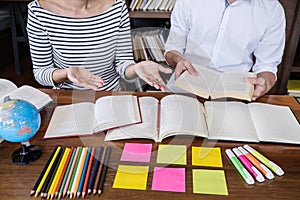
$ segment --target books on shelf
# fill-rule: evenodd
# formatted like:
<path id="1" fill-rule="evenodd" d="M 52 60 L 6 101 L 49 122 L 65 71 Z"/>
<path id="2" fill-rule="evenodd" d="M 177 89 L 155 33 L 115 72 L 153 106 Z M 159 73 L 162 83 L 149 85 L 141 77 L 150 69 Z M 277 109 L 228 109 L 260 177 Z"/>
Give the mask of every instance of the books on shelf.
<path id="1" fill-rule="evenodd" d="M 136 11 L 140 10 L 147 11 L 145 10 L 154 11 L 172 11 L 176 0 L 132 0 L 130 4 L 129 9 L 132 11 Z"/>
<path id="2" fill-rule="evenodd" d="M 35 106 L 38 110 L 41 110 L 53 100 L 50 96 L 43 92 L 31 86 L 25 85 L 22 86 L 18 88 L 14 83 L 9 80 L 5 79 L 0 79 L 0 102 L 2 102 L 3 101 L 5 97 L 9 97 L 11 99 L 18 99 L 25 100 L 29 102 Z"/>
<path id="3" fill-rule="evenodd" d="M 116 95 L 112 96 L 105 96 L 97 99 L 95 103 L 89 102 L 85 102 L 66 105 L 58 106 L 55 109 L 43 139 L 64 137 L 79 136 L 90 135 L 96 132 L 102 131 L 131 124 L 140 123 L 141 119 L 138 102 L 138 97 L 131 95 Z"/>
<path id="4" fill-rule="evenodd" d="M 300 96 L 300 80 L 288 80 L 288 86 L 287 84 L 288 94 L 290 96 Z"/>
<path id="5" fill-rule="evenodd" d="M 106 135 L 105 141 L 139 138 L 151 139 L 155 141 L 159 142 L 168 137 L 178 135 L 191 135 L 216 140 L 224 140 L 239 141 L 258 142 L 263 141 L 268 142 L 291 143 L 300 144 L 300 125 L 295 117 L 289 107 L 283 106 L 279 106 L 261 103 L 251 103 L 247 104 L 240 102 L 233 101 L 225 102 L 221 102 L 207 101 L 203 104 L 195 98 L 181 95 L 169 95 L 162 98 L 160 102 L 153 97 L 139 97 L 141 115 L 142 115 L 143 122 L 139 124 L 127 126 L 109 130 Z"/>
<path id="6" fill-rule="evenodd" d="M 252 96 L 254 89 L 253 85 L 245 81 L 245 77 L 256 77 L 256 73 L 237 71 L 228 71 L 220 72 L 208 67 L 200 66 L 202 65 L 192 64 L 199 75 L 195 76 L 191 75 L 187 70 L 180 76 L 175 80 L 174 85 L 180 88 L 204 98 L 208 99 L 210 96 L 212 100 L 213 99 L 228 97 L 251 101 Z"/>
<path id="7" fill-rule="evenodd" d="M 166 30 L 148 30 L 144 31 L 133 31 L 132 34 L 133 52 L 135 61 L 151 60 L 157 62 L 165 62 L 164 53 L 164 47 L 165 41 L 164 39 L 166 34 Z"/>

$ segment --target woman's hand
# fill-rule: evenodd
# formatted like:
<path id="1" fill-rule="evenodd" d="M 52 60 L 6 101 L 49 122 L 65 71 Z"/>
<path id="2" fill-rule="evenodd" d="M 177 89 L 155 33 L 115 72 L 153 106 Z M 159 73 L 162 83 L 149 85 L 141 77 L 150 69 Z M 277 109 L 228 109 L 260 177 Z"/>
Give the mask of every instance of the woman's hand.
<path id="1" fill-rule="evenodd" d="M 67 79 L 76 84 L 79 86 L 96 90 L 99 88 L 97 87 L 102 87 L 104 83 L 103 79 L 101 77 L 94 75 L 88 70 L 82 67 L 71 67 L 67 69 Z"/>
<path id="2" fill-rule="evenodd" d="M 142 79 L 148 84 L 154 87 L 163 91 L 167 90 L 166 89 L 166 85 L 164 81 L 162 79 L 160 75 L 160 72 L 170 74 L 168 73 L 172 73 L 172 70 L 168 68 L 164 67 L 159 64 L 152 61 L 143 61 L 129 67 L 127 68 L 130 68 L 126 70 L 127 77 L 130 77 L 130 74 L 132 74 L 132 71 Z"/>

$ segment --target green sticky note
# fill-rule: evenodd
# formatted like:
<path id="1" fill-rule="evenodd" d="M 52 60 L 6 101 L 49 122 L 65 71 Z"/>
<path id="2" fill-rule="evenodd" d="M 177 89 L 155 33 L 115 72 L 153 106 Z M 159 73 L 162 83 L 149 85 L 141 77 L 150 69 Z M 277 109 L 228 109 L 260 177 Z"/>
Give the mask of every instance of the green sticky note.
<path id="1" fill-rule="evenodd" d="M 194 147 L 193 145 L 192 150 L 192 165 L 196 166 L 200 166 L 219 167 L 223 167 L 222 161 L 221 152 L 219 147 L 212 148 L 204 147 Z"/>
<path id="2" fill-rule="evenodd" d="M 212 170 L 198 169 L 194 169 L 193 172 L 193 192 L 196 193 L 205 194 L 224 195 L 228 195 L 228 193 L 226 181 L 225 174 L 223 170 Z"/>
<path id="3" fill-rule="evenodd" d="M 113 188 L 133 189 L 140 190 L 146 190 L 147 182 L 149 167 L 147 166 L 135 166 L 123 165 L 119 165 L 115 178 L 113 186 Z"/>
<path id="4" fill-rule="evenodd" d="M 184 145 L 159 145 L 158 149 L 157 162 L 158 163 L 171 164 L 175 164 L 186 165 L 186 146 Z"/>

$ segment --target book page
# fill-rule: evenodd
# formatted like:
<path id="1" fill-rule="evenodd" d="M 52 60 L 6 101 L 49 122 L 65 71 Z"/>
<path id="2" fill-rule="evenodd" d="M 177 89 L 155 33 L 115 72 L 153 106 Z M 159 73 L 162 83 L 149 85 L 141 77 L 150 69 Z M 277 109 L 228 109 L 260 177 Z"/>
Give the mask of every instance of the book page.
<path id="1" fill-rule="evenodd" d="M 95 117 L 97 124 L 94 128 L 94 131 L 100 131 L 107 130 L 113 128 L 129 125 L 141 122 L 141 118 L 139 109 L 138 100 L 138 96 L 128 95 L 115 95 L 113 96 L 105 96 L 100 98 L 96 100 L 95 113 Z"/>
<path id="2" fill-rule="evenodd" d="M 95 121 L 94 116 L 94 104 L 89 102 L 85 102 L 83 103 L 79 103 L 61 106 L 56 107 L 52 116 L 48 127 L 45 134 L 44 139 L 51 138 L 67 137 L 74 136 L 85 135 L 89 135 L 93 133 L 93 129 Z"/>
<path id="3" fill-rule="evenodd" d="M 9 97 L 12 99 L 20 99 L 25 100 L 31 103 L 39 110 L 40 110 L 53 100 L 49 97 L 49 95 L 31 86 L 29 86 L 25 85 L 9 93 Z"/>
<path id="4" fill-rule="evenodd" d="M 3 100 L 7 95 L 9 93 L 18 88 L 17 87 L 13 82 L 12 82 L 8 80 L 4 79 L 0 79 L 0 102 L 4 101 Z"/>
<path id="5" fill-rule="evenodd" d="M 287 143 L 300 144 L 300 126 L 298 121 L 295 117 L 290 108 L 286 106 L 280 106 L 268 104 L 260 103 L 249 103 L 249 109 L 260 139 L 261 141 Z"/>
<path id="6" fill-rule="evenodd" d="M 106 134 L 105 141 L 117 140 L 126 139 L 139 138 L 152 139 L 157 142 L 158 136 L 157 125 L 158 105 L 158 101 L 156 98 L 148 96 L 149 97 L 140 97 L 139 100 L 140 108 L 142 116 L 142 123 L 126 126 L 109 130 Z"/>
<path id="7" fill-rule="evenodd" d="M 205 101 L 204 105 L 206 112 L 207 125 L 209 134 L 209 139 L 220 140 L 245 141 L 254 142 L 258 142 L 258 137 L 256 133 L 256 130 L 254 125 L 249 111 L 247 105 L 241 102 L 236 102 L 232 101 L 228 102 L 221 102 Z"/>
<path id="8" fill-rule="evenodd" d="M 204 110 L 203 109 L 203 105 L 196 98 L 179 95 L 169 95 L 162 98 L 161 103 L 160 114 L 160 140 L 167 137 L 174 135 L 178 135 L 182 134 L 187 135 L 193 135 L 203 137 L 207 137 L 207 130 L 205 120 L 203 114 Z"/>
<path id="9" fill-rule="evenodd" d="M 173 84 L 180 88 L 192 93 L 207 99 L 210 95 L 210 94 L 216 83 L 220 78 L 220 73 L 213 69 L 199 65 L 193 64 L 194 68 L 198 72 L 198 76 L 194 76 L 192 75 L 187 71 L 185 71 Z"/>
<path id="10" fill-rule="evenodd" d="M 211 94 L 212 99 L 220 98 L 225 97 L 229 97 L 247 100 L 247 101 L 251 101 L 251 98 L 254 90 L 254 86 L 251 84 L 245 81 L 246 76 L 247 77 L 255 77 L 257 76 L 253 73 L 249 72 L 235 71 L 226 71 L 222 73 L 221 72 L 221 77 L 215 86 Z"/>

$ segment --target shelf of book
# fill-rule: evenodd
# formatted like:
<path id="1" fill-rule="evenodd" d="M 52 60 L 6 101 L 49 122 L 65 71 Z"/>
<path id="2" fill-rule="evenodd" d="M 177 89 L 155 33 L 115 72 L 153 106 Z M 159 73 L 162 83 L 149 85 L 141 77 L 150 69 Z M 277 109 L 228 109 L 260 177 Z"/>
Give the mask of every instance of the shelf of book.
<path id="1" fill-rule="evenodd" d="M 130 18 L 153 18 L 153 19 L 157 18 L 161 19 L 162 18 L 169 19 L 171 15 L 171 11 L 157 11 L 153 10 L 151 11 L 130 11 L 129 14 Z"/>

